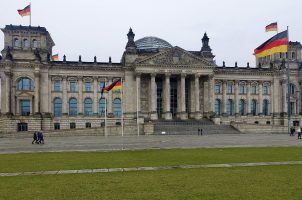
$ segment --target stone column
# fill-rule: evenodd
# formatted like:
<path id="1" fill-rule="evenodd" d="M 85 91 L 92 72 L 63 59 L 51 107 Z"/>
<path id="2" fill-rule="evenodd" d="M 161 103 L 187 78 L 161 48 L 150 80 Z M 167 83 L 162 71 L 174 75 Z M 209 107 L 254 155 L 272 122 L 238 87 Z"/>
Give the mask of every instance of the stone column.
<path id="1" fill-rule="evenodd" d="M 185 86 L 186 78 L 186 74 L 181 74 L 180 85 L 180 118 L 181 120 L 185 120 L 188 119 L 188 113 L 186 111 L 186 103 Z"/>
<path id="2" fill-rule="evenodd" d="M 49 104 L 52 104 L 50 100 L 49 102 L 49 95 L 51 95 L 51 90 L 49 90 L 49 84 L 50 84 L 49 80 L 49 76 L 47 71 L 43 71 L 41 72 L 40 85 L 40 93 L 39 91 L 40 97 L 40 112 L 46 114 L 44 113 L 49 113 L 52 111 L 49 108 Z"/>
<path id="3" fill-rule="evenodd" d="M 151 104 L 150 110 L 150 114 L 151 120 L 156 120 L 158 119 L 157 110 L 157 101 L 156 103 L 157 99 L 156 86 L 156 82 L 155 80 L 156 74 L 151 74 L 150 92 L 150 106 Z"/>
<path id="4" fill-rule="evenodd" d="M 199 119 L 201 118 L 200 107 L 200 86 L 199 88 L 200 84 L 199 79 L 200 79 L 200 75 L 195 75 L 194 87 L 195 95 L 194 93 L 195 97 L 195 119 Z"/>
<path id="5" fill-rule="evenodd" d="M 209 95 L 208 99 L 209 97 L 208 101 L 209 105 L 208 103 L 209 108 L 208 111 L 209 113 L 214 112 L 215 112 L 214 105 L 214 100 L 215 102 L 214 98 L 215 94 L 214 93 L 214 85 L 215 81 L 214 79 L 214 75 L 209 75 L 209 80 L 208 87 L 209 91 L 208 94 Z"/>
<path id="6" fill-rule="evenodd" d="M 287 99 L 287 82 L 286 80 L 282 80 L 282 111 L 283 113 L 287 113 L 288 112 Z"/>
<path id="7" fill-rule="evenodd" d="M 78 107 L 79 113 L 77 114 L 82 115 L 83 115 L 83 77 L 81 76 L 76 77 L 78 78 L 78 90 L 79 94 L 78 105 L 79 105 Z"/>
<path id="8" fill-rule="evenodd" d="M 164 89 L 163 91 L 164 95 L 164 104 L 163 108 L 164 112 L 164 119 L 167 120 L 172 120 L 171 105 L 170 106 L 171 101 L 170 86 L 170 80 L 171 74 L 165 74 Z"/>
<path id="9" fill-rule="evenodd" d="M 302 82 L 299 82 L 299 91 L 297 93 L 297 102 L 298 100 L 297 105 L 297 114 L 300 115 L 302 114 L 301 107 L 301 100 L 302 102 L 301 94 L 301 90 Z"/>
<path id="10" fill-rule="evenodd" d="M 222 114 L 225 115 L 227 114 L 227 106 L 226 108 L 227 100 L 227 82 L 225 81 L 223 81 L 223 86 L 222 84 L 223 88 L 222 86 L 223 93 L 222 96 L 223 94 L 222 99 Z"/>
<path id="11" fill-rule="evenodd" d="M 94 82 L 93 87 L 94 94 L 93 99 L 93 112 L 94 116 L 98 116 L 98 77 L 93 77 L 93 84 Z"/>
<path id="12" fill-rule="evenodd" d="M 280 93 L 279 94 L 280 87 L 280 83 L 279 81 L 275 76 L 273 80 L 273 85 L 271 89 L 271 103 L 273 104 L 273 108 L 272 111 L 274 116 L 278 116 L 280 113 L 280 109 L 279 111 L 280 106 L 280 102 L 282 102 Z"/>
<path id="13" fill-rule="evenodd" d="M 263 83 L 261 80 L 259 83 L 259 89 L 258 93 L 259 91 L 258 98 L 259 103 L 258 106 L 259 104 L 258 110 L 259 108 L 259 115 L 262 115 L 263 113 Z"/>
<path id="14" fill-rule="evenodd" d="M 63 101 L 62 99 L 63 103 L 63 107 L 62 109 L 63 115 L 68 115 L 68 107 L 69 103 L 68 105 L 67 93 L 68 89 L 67 88 L 67 77 L 65 76 L 63 76 L 63 88 L 62 86 L 63 92 Z"/>
<path id="15" fill-rule="evenodd" d="M 12 73 L 6 71 L 5 74 L 5 90 L 0 91 L 3 93 L 4 93 L 5 98 L 4 105 L 1 109 L 3 109 L 3 113 L 11 113 L 11 100 L 10 102 L 11 94 L 11 85 Z"/>
<path id="16" fill-rule="evenodd" d="M 235 92 L 234 90 L 235 94 L 235 98 L 234 101 L 235 107 L 234 105 L 235 111 L 234 109 L 235 113 L 235 116 L 238 116 L 239 114 L 239 81 L 237 80 L 234 81 L 235 85 Z"/>
<path id="17" fill-rule="evenodd" d="M 40 73 L 39 71 L 35 71 L 34 76 L 35 74 L 35 89 L 34 94 L 35 96 L 34 101 L 35 99 L 34 106 L 34 113 L 36 114 L 40 113 L 40 104 L 39 106 L 40 102 Z"/>
<path id="18" fill-rule="evenodd" d="M 142 74 L 138 73 L 136 75 L 136 94 L 137 92 L 136 97 L 137 95 L 136 102 L 138 117 L 137 115 L 138 118 L 141 111 L 141 75 Z"/>
<path id="19" fill-rule="evenodd" d="M 48 103 L 49 101 L 48 105 L 48 109 L 49 113 L 53 113 L 54 115 L 53 111 L 54 111 L 53 107 L 52 92 L 53 88 L 52 90 L 53 86 L 52 81 L 52 77 L 50 76 L 48 76 L 48 92 L 49 90 L 48 99 Z M 62 87 L 61 88 L 62 90 Z"/>
<path id="20" fill-rule="evenodd" d="M 251 82 L 249 81 L 247 81 L 247 86 L 246 84 L 247 88 L 247 97 L 246 95 L 247 103 L 246 101 L 247 106 L 246 104 L 247 110 L 247 114 L 250 115 L 251 115 Z"/>

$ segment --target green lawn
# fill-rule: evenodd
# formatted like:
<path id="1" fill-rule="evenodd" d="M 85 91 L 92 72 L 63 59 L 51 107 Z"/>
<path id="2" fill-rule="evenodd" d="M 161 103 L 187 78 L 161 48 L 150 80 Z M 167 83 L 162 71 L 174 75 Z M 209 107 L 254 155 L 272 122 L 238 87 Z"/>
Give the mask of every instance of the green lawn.
<path id="1" fill-rule="evenodd" d="M 155 171 L 125 172 L 90 174 L 58 175 L 13 177 L 4 177 L 0 178 L 0 199 L 41 199 L 45 200 L 52 199 L 83 199 L 87 200 L 92 199 L 100 199 L 105 200 L 109 199 L 136 200 L 154 200 L 158 199 L 169 200 L 195 200 L 206 199 L 221 200 L 236 199 L 252 200 L 256 199 L 287 200 L 295 199 L 300 200 L 302 196 L 302 166 L 266 166 L 264 167 L 249 167 L 205 169 L 198 169 Z"/>
<path id="2" fill-rule="evenodd" d="M 104 168 L 127 167 L 154 166 L 165 166 L 189 164 L 204 164 L 223 163 L 244 162 L 293 161 L 302 160 L 302 148 L 296 147 L 277 147 L 275 148 L 236 148 L 214 149 L 188 149 L 158 150 L 125 151 L 113 152 L 77 152 L 55 153 L 11 154 L 0 155 L 0 172 L 38 171 L 52 170 L 85 169 Z"/>

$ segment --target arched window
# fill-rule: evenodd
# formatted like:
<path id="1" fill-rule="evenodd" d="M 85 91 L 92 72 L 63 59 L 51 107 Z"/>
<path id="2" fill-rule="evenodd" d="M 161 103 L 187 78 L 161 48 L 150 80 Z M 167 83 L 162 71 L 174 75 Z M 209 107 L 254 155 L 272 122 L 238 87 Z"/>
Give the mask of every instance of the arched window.
<path id="1" fill-rule="evenodd" d="M 215 84 L 215 94 L 221 94 L 221 85 L 222 84 L 219 83 Z"/>
<path id="2" fill-rule="evenodd" d="M 115 117 L 121 117 L 122 113 L 121 106 L 121 100 L 119 98 L 115 98 L 117 99 L 114 99 L 113 104 L 113 113 Z"/>
<path id="3" fill-rule="evenodd" d="M 295 85 L 294 84 L 290 84 L 290 95 L 294 95 L 295 93 Z"/>
<path id="4" fill-rule="evenodd" d="M 245 94 L 245 85 L 241 84 L 239 87 L 239 93 L 241 94 Z"/>
<path id="5" fill-rule="evenodd" d="M 239 113 L 240 115 L 244 115 L 245 113 L 245 102 L 242 98 L 239 102 Z"/>
<path id="6" fill-rule="evenodd" d="M 92 100 L 89 98 L 88 98 L 84 100 L 84 116 L 92 116 L 93 113 L 92 108 Z"/>
<path id="7" fill-rule="evenodd" d="M 35 39 L 33 39 L 32 42 L 32 48 L 38 48 L 38 41 Z"/>
<path id="8" fill-rule="evenodd" d="M 25 49 L 29 48 L 30 44 L 29 46 L 29 42 L 28 39 L 24 39 L 23 42 L 23 46 Z"/>
<path id="9" fill-rule="evenodd" d="M 296 59 L 296 55 L 295 52 L 292 52 L 292 59 Z"/>
<path id="10" fill-rule="evenodd" d="M 20 42 L 18 38 L 16 38 L 15 37 L 13 46 L 19 48 L 20 46 Z"/>
<path id="11" fill-rule="evenodd" d="M 77 111 L 77 99 L 73 98 L 72 97 L 69 101 L 69 116 L 77 116 L 78 112 Z"/>
<path id="12" fill-rule="evenodd" d="M 59 98 L 55 98 L 54 101 L 54 116 L 57 117 L 61 117 L 62 115 L 62 100 Z"/>
<path id="13" fill-rule="evenodd" d="M 233 100 L 229 99 L 227 102 L 227 114 L 229 115 L 233 115 Z"/>
<path id="14" fill-rule="evenodd" d="M 105 117 L 105 111 L 106 105 L 106 101 L 103 97 L 101 100 L 100 98 L 99 105 L 99 114 L 101 117 Z"/>
<path id="15" fill-rule="evenodd" d="M 257 112 L 257 100 L 252 100 L 251 105 L 251 112 L 253 116 L 256 116 Z"/>
<path id="16" fill-rule="evenodd" d="M 257 94 L 257 86 L 256 85 L 252 85 L 251 90 L 251 94 Z"/>
<path id="17" fill-rule="evenodd" d="M 215 102 L 215 112 L 217 115 L 221 115 L 221 101 L 218 99 L 216 99 Z"/>
<path id="18" fill-rule="evenodd" d="M 34 89 L 34 85 L 33 81 L 30 78 L 24 77 L 22 79 L 21 77 L 18 81 L 18 84 L 17 89 L 20 91 L 33 91 Z"/>
<path id="19" fill-rule="evenodd" d="M 267 100 L 263 100 L 263 113 L 264 115 L 268 115 L 269 113 L 269 101 Z"/>

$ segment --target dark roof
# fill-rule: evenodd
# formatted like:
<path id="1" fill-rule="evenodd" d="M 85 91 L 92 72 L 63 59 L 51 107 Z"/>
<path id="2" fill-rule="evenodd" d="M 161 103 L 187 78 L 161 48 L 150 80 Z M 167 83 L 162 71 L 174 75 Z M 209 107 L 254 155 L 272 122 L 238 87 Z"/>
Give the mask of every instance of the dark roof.
<path id="1" fill-rule="evenodd" d="M 35 31 L 43 33 L 48 33 L 47 29 L 45 27 L 41 27 L 39 25 L 38 27 L 32 26 L 26 26 L 18 25 L 20 26 L 14 25 L 10 24 L 12 25 L 6 25 L 4 29 L 5 30 L 11 31 L 18 30 L 31 31 Z"/>
<path id="2" fill-rule="evenodd" d="M 295 42 L 290 41 L 289 44 L 291 46 L 297 46 L 302 48 L 302 47 L 301 43 L 297 41 Z"/>

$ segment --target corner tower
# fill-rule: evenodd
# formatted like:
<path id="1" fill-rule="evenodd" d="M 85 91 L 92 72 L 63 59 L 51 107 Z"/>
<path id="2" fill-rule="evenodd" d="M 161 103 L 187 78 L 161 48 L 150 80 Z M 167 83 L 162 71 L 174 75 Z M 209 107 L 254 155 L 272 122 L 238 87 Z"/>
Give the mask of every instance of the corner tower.
<path id="1" fill-rule="evenodd" d="M 52 49 L 55 44 L 52 39 L 48 31 L 44 27 L 24 26 L 7 25 L 5 28 L 1 29 L 4 34 L 4 48 L 2 51 L 3 59 L 6 60 L 35 61 L 48 61 L 52 53 Z"/>

